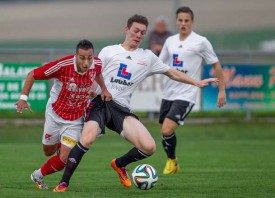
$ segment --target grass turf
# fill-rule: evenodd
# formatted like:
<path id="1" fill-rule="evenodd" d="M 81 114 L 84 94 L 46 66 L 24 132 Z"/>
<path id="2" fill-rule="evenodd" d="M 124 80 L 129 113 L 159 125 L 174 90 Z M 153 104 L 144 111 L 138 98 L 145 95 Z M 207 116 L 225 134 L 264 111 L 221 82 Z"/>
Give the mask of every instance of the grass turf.
<path id="1" fill-rule="evenodd" d="M 2 125 L 0 129 L 0 154 L 1 158 L 0 169 L 0 189 L 1 197 L 77 197 L 158 197 L 250 197 L 275 197 L 275 160 L 274 156 L 275 148 L 275 123 L 234 123 L 212 124 L 191 124 L 187 122 L 186 126 L 180 127 L 177 131 L 178 142 L 177 153 L 181 169 L 177 175 L 163 175 L 162 170 L 165 163 L 165 156 L 161 145 L 159 133 L 160 128 L 157 124 L 147 123 L 146 125 L 151 132 L 157 143 L 157 152 L 150 158 L 128 165 L 129 173 L 140 163 L 149 163 L 157 169 L 159 176 L 158 184 L 152 189 L 147 191 L 140 190 L 134 187 L 127 189 L 120 184 L 117 174 L 110 168 L 110 160 L 123 154 L 133 147 L 129 143 L 123 140 L 115 133 L 108 131 L 105 137 L 98 139 L 92 148 L 83 158 L 81 163 L 72 178 L 69 189 L 65 195 L 51 192 L 60 180 L 62 171 L 48 176 L 44 179 L 50 188 L 49 190 L 37 190 L 30 179 L 30 173 L 41 165 L 48 159 L 42 155 L 41 138 L 43 126 L 37 125 L 31 126 L 27 125 L 23 126 Z"/>

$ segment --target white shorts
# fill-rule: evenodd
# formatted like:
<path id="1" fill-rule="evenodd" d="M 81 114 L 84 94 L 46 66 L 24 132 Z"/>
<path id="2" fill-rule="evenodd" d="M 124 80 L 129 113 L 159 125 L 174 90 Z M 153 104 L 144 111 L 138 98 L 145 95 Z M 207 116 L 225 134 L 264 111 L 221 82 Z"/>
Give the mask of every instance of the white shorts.
<path id="1" fill-rule="evenodd" d="M 60 142 L 70 148 L 74 147 L 77 142 L 79 141 L 83 127 L 83 119 L 82 117 L 78 119 L 73 121 L 67 120 L 65 120 L 56 114 L 52 108 L 46 108 L 45 118 L 44 133 L 43 131 L 42 143 L 46 145 L 54 145 Z"/>

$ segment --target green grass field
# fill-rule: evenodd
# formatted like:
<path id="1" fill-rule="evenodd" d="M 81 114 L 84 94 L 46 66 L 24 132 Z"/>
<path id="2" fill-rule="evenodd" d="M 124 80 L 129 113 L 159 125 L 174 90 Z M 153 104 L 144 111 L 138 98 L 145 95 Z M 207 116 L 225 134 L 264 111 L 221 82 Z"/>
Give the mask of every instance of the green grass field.
<path id="1" fill-rule="evenodd" d="M 243 198 L 248 197 L 275 197 L 275 123 L 259 123 L 253 122 L 247 123 L 238 123 L 206 124 L 188 124 L 177 131 L 178 143 L 177 154 L 182 170 L 176 175 L 162 175 L 162 169 L 165 163 L 165 155 L 160 143 L 159 128 L 158 124 L 146 123 L 157 143 L 157 152 L 151 157 L 140 162 L 131 164 L 127 167 L 130 173 L 139 163 L 149 163 L 157 169 L 159 176 L 158 184 L 152 189 L 147 191 L 139 190 L 134 187 L 127 189 L 120 184 L 117 174 L 110 168 L 110 161 L 128 151 L 132 146 L 113 132 L 108 131 L 105 137 L 98 139 L 92 148 L 84 157 L 76 172 L 72 178 L 69 190 L 63 194 L 58 194 L 51 192 L 61 178 L 62 172 L 47 176 L 45 180 L 50 188 L 49 190 L 37 190 L 29 178 L 33 170 L 41 166 L 48 159 L 42 155 L 41 138 L 43 126 L 38 125 L 34 126 L 25 125 L 21 126 L 0 125 L 0 154 L 1 158 L 0 169 L 0 198 L 12 197 L 16 198 L 31 197 L 64 197 L 68 198 L 83 197 L 154 197 L 158 198 L 163 197 L 200 197 L 235 197 Z"/>

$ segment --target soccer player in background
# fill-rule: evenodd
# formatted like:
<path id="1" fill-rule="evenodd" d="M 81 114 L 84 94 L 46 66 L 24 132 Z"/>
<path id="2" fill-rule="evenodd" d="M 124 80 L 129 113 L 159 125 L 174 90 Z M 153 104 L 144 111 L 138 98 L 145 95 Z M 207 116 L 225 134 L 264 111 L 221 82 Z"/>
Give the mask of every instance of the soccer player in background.
<path id="1" fill-rule="evenodd" d="M 150 50 L 145 50 L 139 47 L 147 32 L 148 21 L 146 17 L 139 15 L 134 15 L 128 19 L 127 25 L 124 30 L 125 34 L 125 41 L 121 44 L 104 47 L 99 54 L 99 57 L 102 61 L 102 74 L 104 78 L 106 86 L 112 95 L 112 100 L 104 102 L 99 95 L 92 101 L 87 109 L 87 115 L 80 140 L 74 147 L 69 154 L 65 170 L 61 181 L 53 191 L 56 192 L 63 192 L 67 190 L 70 178 L 84 155 L 100 133 L 104 132 L 106 126 L 117 133 L 123 138 L 132 143 L 135 146 L 124 155 L 111 161 L 111 166 L 118 174 L 120 178 L 120 182 L 126 187 L 131 187 L 131 181 L 128 175 L 125 167 L 131 163 L 151 156 L 156 151 L 156 145 L 154 140 L 149 132 L 145 127 L 133 113 L 130 107 L 130 100 L 133 93 L 137 86 L 147 77 L 154 74 L 161 73 L 175 80 L 185 83 L 192 84 L 193 86 L 202 87 L 206 86 L 211 82 L 217 82 L 217 78 L 211 78 L 200 81 L 194 80 L 183 73 L 162 63 L 162 61 Z M 97 88 L 97 93 L 100 94 L 101 90 Z"/>
<path id="2" fill-rule="evenodd" d="M 95 91 L 91 88 L 95 79 L 102 90 L 101 97 L 107 101 L 111 99 L 111 94 L 107 91 L 101 72 L 101 60 L 94 56 L 94 48 L 92 43 L 87 40 L 81 40 L 76 47 L 76 54 L 67 56 L 55 61 L 46 64 L 29 72 L 25 81 L 20 99 L 16 104 L 17 112 L 22 113 L 26 107 L 31 111 L 33 111 L 27 103 L 28 95 L 35 80 L 45 80 L 54 79 L 53 85 L 50 92 L 50 97 L 46 106 L 44 130 L 42 140 L 44 153 L 46 156 L 50 156 L 60 149 L 60 151 L 39 168 L 31 174 L 31 179 L 39 189 L 46 189 L 48 188 L 43 179 L 44 176 L 48 175 L 61 170 L 65 167 L 68 155 L 71 149 L 79 140 L 83 126 L 83 115 L 89 98 L 95 96 Z M 61 148 L 57 148 L 59 144 Z"/>
<path id="3" fill-rule="evenodd" d="M 201 68 L 204 60 L 207 64 L 212 64 L 219 82 L 219 90 L 217 102 L 217 106 L 220 108 L 226 104 L 226 97 L 224 80 L 220 63 L 209 41 L 205 38 L 192 31 L 192 27 L 194 19 L 193 11 L 188 7 L 180 7 L 176 12 L 176 23 L 179 33 L 172 36 L 167 39 L 161 52 L 159 57 L 164 63 L 196 80 L 199 80 L 201 76 Z M 162 174 L 173 174 L 179 172 L 179 165 L 177 161 L 175 152 L 177 140 L 175 132 L 178 126 L 184 124 L 184 120 L 191 111 L 195 103 L 198 90 L 198 88 L 194 86 L 177 82 L 171 79 L 167 79 L 163 92 L 163 97 L 160 110 L 159 122 L 161 126 L 162 144 L 168 158 Z"/>

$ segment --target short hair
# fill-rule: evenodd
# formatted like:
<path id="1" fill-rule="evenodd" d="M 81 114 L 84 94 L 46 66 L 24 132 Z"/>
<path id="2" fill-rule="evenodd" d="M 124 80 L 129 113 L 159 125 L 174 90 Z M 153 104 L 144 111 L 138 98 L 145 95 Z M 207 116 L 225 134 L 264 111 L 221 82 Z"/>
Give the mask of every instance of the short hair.
<path id="1" fill-rule="evenodd" d="M 146 17 L 141 15 L 136 14 L 134 15 L 128 19 L 127 23 L 127 27 L 130 29 L 133 23 L 135 22 L 143 24 L 147 27 L 148 27 L 149 23 L 147 18 Z"/>
<path id="2" fill-rule="evenodd" d="M 164 23 L 167 25 L 168 23 L 168 17 L 161 15 L 162 16 L 158 16 L 155 20 L 155 23 L 163 22 Z"/>
<path id="3" fill-rule="evenodd" d="M 181 12 L 190 14 L 192 21 L 194 20 L 194 14 L 192 10 L 188 7 L 187 6 L 183 6 L 183 7 L 178 8 L 176 12 L 176 18 L 180 12 L 181 14 Z"/>
<path id="4" fill-rule="evenodd" d="M 94 50 L 94 46 L 93 46 L 92 42 L 86 39 L 84 39 L 80 41 L 79 42 L 76 47 L 76 51 L 77 53 L 79 49 L 81 49 L 85 50 L 92 49 Z"/>

